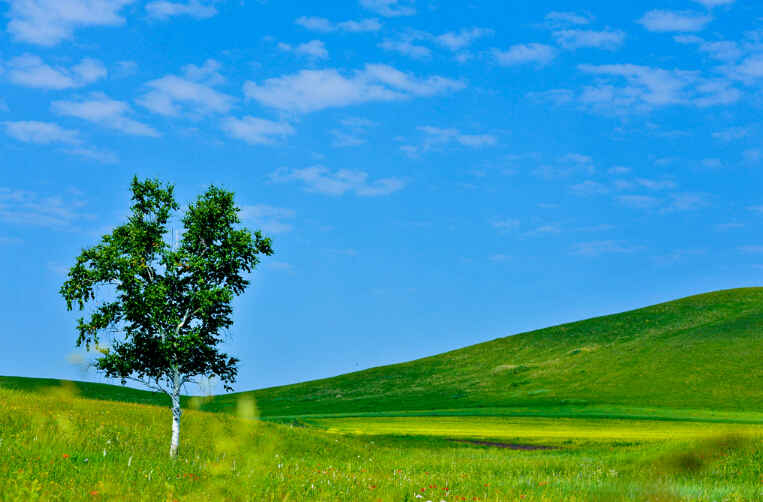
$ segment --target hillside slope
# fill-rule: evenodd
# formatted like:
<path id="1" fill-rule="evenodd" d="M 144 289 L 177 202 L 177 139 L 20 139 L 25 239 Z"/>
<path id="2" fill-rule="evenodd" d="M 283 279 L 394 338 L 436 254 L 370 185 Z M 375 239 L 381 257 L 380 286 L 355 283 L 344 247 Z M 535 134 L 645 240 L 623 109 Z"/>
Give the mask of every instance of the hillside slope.
<path id="1" fill-rule="evenodd" d="M 745 288 L 703 294 L 623 313 L 571 323 L 507 337 L 422 359 L 294 385 L 264 389 L 252 392 L 264 416 L 347 413 L 399 410 L 428 410 L 491 407 L 542 407 L 576 404 L 728 410 L 763 410 L 763 288 Z M 207 408 L 211 410 L 222 410 L 234 405 L 237 395 L 218 396 Z"/>
<path id="2" fill-rule="evenodd" d="M 598 407 L 694 409 L 727 411 L 763 411 L 763 288 L 745 288 L 703 294 L 632 311 L 571 323 L 502 338 L 431 357 L 298 384 L 219 396 L 201 408 L 210 411 L 234 411 L 241 394 L 253 394 L 264 417 L 371 412 L 446 410 L 472 410 L 476 408 L 562 408 Z M 77 383 L 82 397 L 166 405 L 166 396 L 112 385 Z M 55 380 L 0 377 L 0 387 L 35 391 L 60 384 Z"/>

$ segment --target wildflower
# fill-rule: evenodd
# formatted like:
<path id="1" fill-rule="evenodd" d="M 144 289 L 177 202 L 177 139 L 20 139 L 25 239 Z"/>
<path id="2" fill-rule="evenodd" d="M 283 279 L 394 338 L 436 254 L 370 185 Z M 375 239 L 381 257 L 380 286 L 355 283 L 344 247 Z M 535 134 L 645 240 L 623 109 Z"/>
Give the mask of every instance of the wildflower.
<path id="1" fill-rule="evenodd" d="M 62 458 L 65 459 L 70 457 L 71 456 L 67 454 L 63 454 Z"/>

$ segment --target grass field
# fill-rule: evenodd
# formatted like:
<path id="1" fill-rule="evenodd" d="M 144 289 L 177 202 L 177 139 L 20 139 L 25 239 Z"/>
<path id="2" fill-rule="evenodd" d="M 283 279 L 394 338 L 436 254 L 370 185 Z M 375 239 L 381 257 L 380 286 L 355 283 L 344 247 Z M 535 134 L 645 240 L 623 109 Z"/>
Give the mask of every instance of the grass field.
<path id="1" fill-rule="evenodd" d="M 499 501 L 754 501 L 763 498 L 763 449 L 757 425 L 647 421 L 472 417 L 347 418 L 317 420 L 314 428 L 240 419 L 227 414 L 185 411 L 180 456 L 176 464 L 168 459 L 169 409 L 154 406 L 89 400 L 69 396 L 64 389 L 46 395 L 0 389 L 0 501 L 159 501 L 242 500 L 273 501 L 294 500 L 357 501 L 476 500 Z M 517 451 L 443 440 L 446 438 L 491 439 L 560 446 L 555 450 Z"/>

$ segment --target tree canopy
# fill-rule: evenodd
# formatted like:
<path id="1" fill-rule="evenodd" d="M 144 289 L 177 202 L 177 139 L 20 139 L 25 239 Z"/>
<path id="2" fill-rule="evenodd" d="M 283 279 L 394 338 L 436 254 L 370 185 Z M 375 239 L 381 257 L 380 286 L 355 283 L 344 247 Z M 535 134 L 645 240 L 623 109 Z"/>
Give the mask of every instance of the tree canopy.
<path id="1" fill-rule="evenodd" d="M 179 391 L 186 383 L 197 382 L 200 376 L 217 377 L 229 392 L 236 376 L 238 359 L 219 351 L 226 331 L 232 324 L 232 300 L 250 284 L 245 275 L 257 267 L 261 255 L 272 255 L 272 239 L 240 227 L 239 210 L 234 201 L 234 193 L 212 185 L 191 203 L 180 220 L 182 231 L 171 231 L 172 217 L 179 208 L 175 198 L 173 185 L 165 185 L 157 179 L 139 180 L 136 175 L 131 184 L 133 206 L 127 222 L 118 226 L 95 246 L 82 250 L 61 289 L 69 310 L 75 307 L 82 311 L 88 302 L 96 303 L 88 316 L 78 319 L 77 346 L 94 347 L 103 354 L 94 361 L 94 367 L 110 378 L 133 380 L 170 395 L 176 401 L 179 427 Z M 103 346 L 101 336 L 108 334 L 110 347 Z"/>

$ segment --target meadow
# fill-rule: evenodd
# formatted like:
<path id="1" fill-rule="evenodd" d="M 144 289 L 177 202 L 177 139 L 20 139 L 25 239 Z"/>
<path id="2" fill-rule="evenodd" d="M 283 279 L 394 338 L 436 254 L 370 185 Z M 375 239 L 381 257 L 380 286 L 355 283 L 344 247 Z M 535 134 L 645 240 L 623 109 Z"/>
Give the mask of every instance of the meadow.
<path id="1" fill-rule="evenodd" d="M 260 501 L 309 500 L 373 502 L 463 500 L 508 501 L 754 501 L 763 498 L 763 446 L 758 425 L 744 424 L 609 420 L 554 419 L 469 417 L 347 418 L 318 420 L 311 427 L 303 423 L 282 424 L 231 415 L 185 410 L 179 460 L 173 463 L 168 457 L 169 410 L 163 407 L 82 399 L 63 386 L 45 393 L 0 389 L 0 501 L 190 501 L 205 500 Z M 510 450 L 445 439 L 476 438 L 558 447 L 545 450 Z"/>

